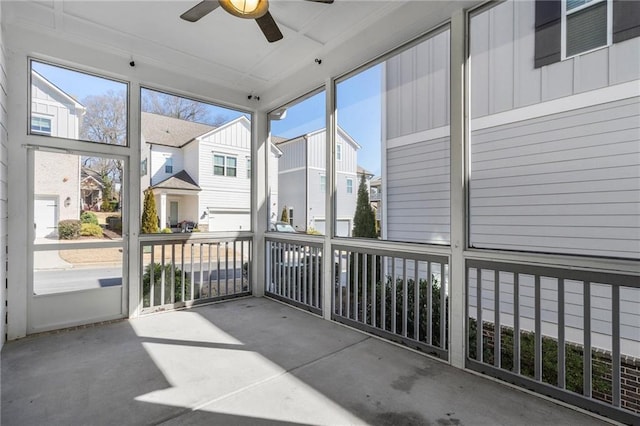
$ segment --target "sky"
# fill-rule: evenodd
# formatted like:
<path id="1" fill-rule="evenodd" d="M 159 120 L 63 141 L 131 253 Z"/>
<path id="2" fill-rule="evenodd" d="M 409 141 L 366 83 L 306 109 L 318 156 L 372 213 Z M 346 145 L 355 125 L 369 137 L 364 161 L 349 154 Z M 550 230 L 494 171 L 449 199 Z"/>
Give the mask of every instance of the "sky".
<path id="1" fill-rule="evenodd" d="M 338 109 L 337 118 L 338 125 L 350 135 L 361 147 L 358 153 L 358 164 L 376 175 L 381 175 L 381 65 L 376 65 L 338 84 L 336 92 Z M 116 81 L 65 69 L 34 61 L 32 68 L 61 89 L 81 102 L 87 96 L 104 94 L 110 92 L 126 92 L 126 84 Z M 273 135 L 289 138 L 325 128 L 325 95 L 323 91 L 289 108 L 285 119 L 271 122 L 271 131 Z M 203 103 L 209 112 L 208 119 L 213 120 L 223 115 L 229 121 L 243 114 L 238 111 Z"/>
<path id="2" fill-rule="evenodd" d="M 33 62 L 33 69 L 68 94 L 72 96 L 80 102 L 88 96 L 105 94 L 111 91 L 118 93 L 125 93 L 128 86 L 124 83 L 74 71 L 34 61 Z M 223 116 L 229 121 L 235 119 L 245 113 L 205 103 L 202 103 L 208 111 L 207 117 L 203 121 L 207 124 L 212 124 L 218 117 Z"/>
<path id="3" fill-rule="evenodd" d="M 351 136 L 361 147 L 358 153 L 358 164 L 376 175 L 381 175 L 381 65 L 376 65 L 338 84 L 336 89 L 337 107 L 337 124 Z M 289 138 L 302 135 L 325 127 L 325 93 L 323 91 L 287 109 L 286 119 L 271 122 L 271 131 L 273 135 Z"/>

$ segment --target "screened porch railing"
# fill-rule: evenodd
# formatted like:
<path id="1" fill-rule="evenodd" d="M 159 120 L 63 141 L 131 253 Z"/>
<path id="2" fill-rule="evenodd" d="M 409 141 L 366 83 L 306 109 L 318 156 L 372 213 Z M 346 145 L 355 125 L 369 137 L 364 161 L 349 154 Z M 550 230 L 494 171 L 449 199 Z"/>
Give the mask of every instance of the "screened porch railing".
<path id="1" fill-rule="evenodd" d="M 640 410 L 640 337 L 638 325 L 640 321 L 640 277 L 636 276 L 582 270 L 468 259 L 466 263 L 467 273 L 467 325 L 468 347 L 467 367 L 506 380 L 623 422 L 632 424 L 637 421 Z"/>
<path id="2" fill-rule="evenodd" d="M 448 359 L 448 311 L 449 301 L 448 274 L 449 256 L 419 253 L 412 250 L 382 249 L 355 247 L 350 244 L 334 244 L 334 282 L 332 318 L 335 320 L 393 341 L 399 342 L 443 359 Z M 377 247 L 384 246 L 383 242 L 378 242 Z"/>
<path id="3" fill-rule="evenodd" d="M 317 314 L 322 315 L 322 270 L 323 242 L 302 241 L 298 238 L 294 239 L 269 235 L 266 239 L 266 249 L 265 253 L 266 267 L 265 293 L 271 297 Z"/>
<path id="4" fill-rule="evenodd" d="M 253 252 L 252 236 L 220 238 L 188 235 L 173 236 L 162 241 L 152 238 L 141 241 L 141 293 L 142 313 L 159 310 L 169 309 L 251 294 L 251 267 Z"/>

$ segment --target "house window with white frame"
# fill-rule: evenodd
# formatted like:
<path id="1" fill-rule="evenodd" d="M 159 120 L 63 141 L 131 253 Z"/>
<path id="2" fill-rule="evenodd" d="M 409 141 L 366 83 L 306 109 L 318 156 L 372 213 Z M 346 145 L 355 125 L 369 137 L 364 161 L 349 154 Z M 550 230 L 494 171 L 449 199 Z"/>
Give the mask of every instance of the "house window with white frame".
<path id="1" fill-rule="evenodd" d="M 46 135 L 50 136 L 52 133 L 51 122 L 51 118 L 42 117 L 36 116 L 31 116 L 31 133 L 34 134 Z"/>
<path id="2" fill-rule="evenodd" d="M 326 176 L 324 175 L 320 175 L 320 191 L 321 193 L 325 193 L 326 191 Z"/>
<path id="3" fill-rule="evenodd" d="M 342 144 L 337 144 L 336 147 L 336 161 L 341 161 L 342 159 Z"/>
<path id="4" fill-rule="evenodd" d="M 610 45 L 612 41 L 612 19 L 611 0 L 567 0 L 562 2 L 562 46 L 563 58 L 568 58 L 603 47 Z"/>
<path id="5" fill-rule="evenodd" d="M 237 177 L 237 159 L 236 157 L 219 154 L 214 154 L 214 166 L 213 171 L 215 176 L 222 176 Z"/>
<path id="6" fill-rule="evenodd" d="M 247 178 L 251 179 L 251 159 L 250 157 L 246 157 L 247 173 Z"/>
<path id="7" fill-rule="evenodd" d="M 346 183 L 346 190 L 347 194 L 353 194 L 353 179 L 349 178 L 347 178 Z"/>
<path id="8" fill-rule="evenodd" d="M 171 174 L 172 172 L 173 174 L 173 160 L 171 157 L 167 157 L 166 159 L 165 157 L 165 166 L 164 164 L 165 173 Z"/>

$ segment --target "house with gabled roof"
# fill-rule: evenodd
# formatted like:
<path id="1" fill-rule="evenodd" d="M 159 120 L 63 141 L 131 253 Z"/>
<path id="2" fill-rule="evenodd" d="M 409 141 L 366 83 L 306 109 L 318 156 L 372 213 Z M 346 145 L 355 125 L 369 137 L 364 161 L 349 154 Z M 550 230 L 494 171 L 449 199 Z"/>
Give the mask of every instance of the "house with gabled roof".
<path id="1" fill-rule="evenodd" d="M 326 132 L 324 128 L 289 139 L 275 141 L 276 145 L 282 152 L 278 168 L 280 190 L 279 195 L 281 204 L 289 209 L 288 213 L 291 224 L 299 231 L 314 229 L 325 234 L 326 224 L 324 195 L 327 188 L 326 167 Z M 358 182 L 357 152 L 361 146 L 343 129 L 338 127 L 336 146 L 336 236 L 351 236 L 356 205 Z"/>
<path id="2" fill-rule="evenodd" d="M 161 228 L 169 228 L 175 231 L 182 230 L 181 223 L 192 222 L 200 229 L 206 231 L 250 230 L 251 161 L 250 138 L 251 124 L 249 119 L 243 115 L 218 127 L 150 113 L 143 112 L 141 121 L 143 145 L 141 175 L 141 189 L 153 189 Z M 277 158 L 282 152 L 272 146 L 270 161 L 277 170 Z M 277 204 L 277 182 L 271 194 L 271 200 Z"/>

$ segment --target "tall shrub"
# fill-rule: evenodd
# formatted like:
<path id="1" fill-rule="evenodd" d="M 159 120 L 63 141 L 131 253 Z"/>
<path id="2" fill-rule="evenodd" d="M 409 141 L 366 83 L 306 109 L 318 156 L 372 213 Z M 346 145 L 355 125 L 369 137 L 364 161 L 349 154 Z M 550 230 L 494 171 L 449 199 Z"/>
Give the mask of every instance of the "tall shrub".
<path id="1" fill-rule="evenodd" d="M 375 213 L 370 203 L 365 177 L 363 173 L 361 177 L 358 191 L 356 208 L 353 221 L 354 225 L 353 232 L 353 237 L 373 238 L 377 238 L 376 224 L 375 217 Z"/>
<path id="2" fill-rule="evenodd" d="M 142 217 L 141 232 L 146 234 L 159 232 L 158 219 L 155 200 L 155 197 L 151 188 L 145 190 L 144 203 Z"/>
<path id="3" fill-rule="evenodd" d="M 287 206 L 284 206 L 282 211 L 280 221 L 283 222 L 290 223 L 289 221 L 289 217 L 288 210 Z"/>

